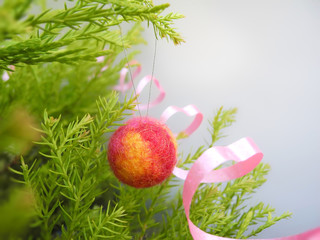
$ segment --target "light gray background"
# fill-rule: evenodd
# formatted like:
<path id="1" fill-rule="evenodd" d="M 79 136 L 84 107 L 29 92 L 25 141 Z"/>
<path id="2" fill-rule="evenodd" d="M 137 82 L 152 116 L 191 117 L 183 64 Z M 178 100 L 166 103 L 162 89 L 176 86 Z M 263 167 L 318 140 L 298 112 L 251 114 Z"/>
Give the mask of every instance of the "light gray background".
<path id="1" fill-rule="evenodd" d="M 222 105 L 227 108 L 238 107 L 237 122 L 226 131 L 228 137 L 220 141 L 221 145 L 229 144 L 245 136 L 252 137 L 265 154 L 263 161 L 270 164 L 272 169 L 265 184 L 256 194 L 253 203 L 262 201 L 276 208 L 277 215 L 288 210 L 294 213 L 292 218 L 281 222 L 259 235 L 261 238 L 286 236 L 302 232 L 320 225 L 320 195 L 319 190 L 320 178 L 319 174 L 320 162 L 320 109 L 319 105 L 320 49 L 320 0 L 222 0 L 172 1 L 170 10 L 183 13 L 186 17 L 175 25 L 185 38 L 186 43 L 176 47 L 163 40 L 158 41 L 155 74 L 167 92 L 166 100 L 155 109 L 150 110 L 150 115 L 157 117 L 168 105 L 184 106 L 191 103 L 197 105 L 207 119 L 211 119 L 215 110 Z M 152 28 L 144 33 L 150 45 L 139 48 L 144 51 L 137 58 L 143 65 L 143 75 L 151 73 L 153 57 L 154 41 Z M 200 128 L 189 139 L 181 141 L 180 149 L 186 153 L 202 144 L 210 137 L 206 131 L 208 125 L 206 119 Z M 171 129 L 178 130 L 191 121 L 180 114 L 168 122 Z M 158 93 L 153 87 L 152 98 Z M 168 1 L 155 1 L 156 4 Z"/>

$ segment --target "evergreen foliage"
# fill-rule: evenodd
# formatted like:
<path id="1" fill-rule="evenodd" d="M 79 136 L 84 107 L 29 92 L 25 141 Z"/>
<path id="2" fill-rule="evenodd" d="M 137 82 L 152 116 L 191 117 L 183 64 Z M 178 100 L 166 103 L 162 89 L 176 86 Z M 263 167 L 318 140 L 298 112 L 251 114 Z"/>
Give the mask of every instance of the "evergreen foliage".
<path id="1" fill-rule="evenodd" d="M 131 51 L 125 59 L 122 54 L 124 49 L 145 42 L 141 35 L 142 28 L 139 23 L 145 20 L 153 26 L 156 37 L 166 38 L 179 45 L 183 40 L 170 24 L 183 16 L 175 13 L 162 14 L 169 4 L 154 5 L 150 0 L 78 0 L 72 4 L 66 3 L 64 9 L 55 10 L 45 9 L 38 15 L 31 15 L 27 13 L 36 3 L 31 0 L 4 0 L 0 10 L 0 75 L 8 73 L 9 79 L 0 81 L 0 239 L 191 239 L 182 204 L 181 181 L 172 176 L 161 185 L 145 189 L 137 189 L 121 184 L 112 173 L 108 165 L 106 150 L 106 144 L 110 135 L 135 108 L 135 97 L 129 97 L 120 102 L 118 94 L 111 90 L 119 78 L 119 72 L 137 52 Z M 191 207 L 191 219 L 205 231 L 221 236 L 244 238 L 253 236 L 291 214 L 285 213 L 277 218 L 272 216 L 274 209 L 263 203 L 247 208 L 245 202 L 257 188 L 264 183 L 269 166 L 261 163 L 252 173 L 226 184 L 202 184 L 196 194 Z M 213 146 L 222 135 L 222 130 L 234 123 L 235 109 L 226 110 L 220 108 L 211 122 L 209 130 L 211 141 L 207 146 L 200 146 L 196 152 L 185 157 L 180 153 L 178 166 L 186 169 L 208 148 Z M 118 27 L 123 22 L 133 22 L 131 29 L 123 35 Z M 102 57 L 103 61 L 97 61 L 96 57 Z"/>

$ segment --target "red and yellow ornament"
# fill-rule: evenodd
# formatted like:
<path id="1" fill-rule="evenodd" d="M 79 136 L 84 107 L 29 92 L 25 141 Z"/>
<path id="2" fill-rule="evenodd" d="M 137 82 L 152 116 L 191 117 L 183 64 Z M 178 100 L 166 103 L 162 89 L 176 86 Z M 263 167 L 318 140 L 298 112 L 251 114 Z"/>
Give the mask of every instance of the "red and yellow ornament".
<path id="1" fill-rule="evenodd" d="M 176 163 L 177 151 L 177 146 L 175 138 L 168 127 L 164 124 L 155 119 L 147 117 L 138 117 L 130 120 L 123 126 L 120 127 L 111 137 L 108 147 L 108 159 L 111 167 L 116 177 L 122 182 L 133 187 L 142 188 L 150 187 L 160 183 L 170 176 Z"/>

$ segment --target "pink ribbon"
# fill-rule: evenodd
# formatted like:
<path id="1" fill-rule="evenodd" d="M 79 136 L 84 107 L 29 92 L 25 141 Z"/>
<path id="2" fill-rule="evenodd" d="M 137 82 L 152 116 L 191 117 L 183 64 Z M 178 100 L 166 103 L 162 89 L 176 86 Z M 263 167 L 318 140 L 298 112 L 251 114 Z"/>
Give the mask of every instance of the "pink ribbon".
<path id="1" fill-rule="evenodd" d="M 119 84 L 113 87 L 115 88 L 112 89 L 117 90 L 123 93 L 130 89 L 132 86 L 133 85 L 132 82 L 141 71 L 142 67 L 141 66 L 137 61 L 134 60 L 130 62 L 129 61 L 129 66 L 128 65 L 127 63 L 127 67 L 123 68 L 122 69 L 120 72 Z M 128 67 L 130 66 L 135 66 L 136 68 L 132 75 L 132 81 L 130 80 L 127 82 L 125 82 L 125 80 L 126 76 L 129 71 Z"/>
<path id="2" fill-rule="evenodd" d="M 150 102 L 148 106 L 148 104 L 139 104 L 139 109 L 141 110 L 145 110 L 149 108 L 153 107 L 157 105 L 163 100 L 165 96 L 165 92 L 164 90 L 157 79 L 156 78 L 149 75 L 148 75 L 141 79 L 138 85 L 136 90 L 136 94 L 139 95 L 148 83 L 152 81 L 154 82 L 156 86 L 159 90 L 159 94 L 156 99 Z"/>
<path id="3" fill-rule="evenodd" d="M 224 147 L 219 146 L 210 148 L 204 152 L 192 166 L 190 170 L 186 171 L 176 168 L 173 173 L 180 178 L 185 179 L 183 190 L 183 202 L 190 232 L 194 239 L 195 240 L 235 240 L 230 238 L 221 237 L 209 234 L 203 231 L 195 225 L 192 222 L 189 217 L 190 206 L 194 195 L 198 187 L 201 182 L 219 182 L 232 180 L 243 176 L 250 172 L 259 164 L 263 157 L 263 155 L 259 149 L 250 138 L 243 138 L 228 146 Z M 278 238 L 274 238 L 271 240 L 313 240 L 320 239 L 320 227 L 307 232 L 293 236 Z M 237 163 L 229 167 L 217 170 L 213 169 L 230 160 L 235 160 Z M 263 239 L 255 239 L 259 240 Z"/>
<path id="4" fill-rule="evenodd" d="M 171 117 L 175 114 L 179 112 L 181 112 L 191 117 L 195 116 L 194 120 L 191 123 L 187 128 L 178 134 L 173 134 L 176 136 L 180 135 L 184 135 L 188 136 L 190 135 L 200 126 L 203 119 L 203 115 L 198 109 L 195 105 L 188 105 L 182 108 L 181 108 L 174 106 L 170 106 L 165 109 L 160 118 L 160 121 L 164 123 Z"/>
<path id="5" fill-rule="evenodd" d="M 10 76 L 12 73 L 13 72 L 4 71 L 2 75 L 2 80 L 4 81 L 8 81 L 10 77 Z M 10 65 L 9 68 L 14 71 L 15 70 L 15 66 L 14 65 Z"/>
<path id="6" fill-rule="evenodd" d="M 5 72 L 2 74 L 2 80 L 5 81 L 9 80 L 10 76 L 9 78 L 9 75 L 7 71 L 3 71 Z"/>
<path id="7" fill-rule="evenodd" d="M 148 104 L 139 104 L 139 107 L 135 107 L 140 110 L 145 110 L 149 108 L 151 108 L 159 104 L 164 98 L 166 93 L 156 78 L 149 75 L 147 75 L 139 81 L 136 91 L 136 95 L 138 95 L 141 93 L 148 83 L 152 81 L 159 90 L 159 94 L 156 98 L 156 99 L 152 101 Z M 129 63 L 129 66 L 135 66 L 136 68 L 132 75 L 132 79 L 129 81 L 125 82 L 125 79 L 129 71 L 128 67 L 126 67 L 122 68 L 120 72 L 120 76 L 118 85 L 114 86 L 113 89 L 119 91 L 123 93 L 127 91 L 131 88 L 133 87 L 133 81 L 137 76 L 141 72 L 142 68 L 140 64 L 136 61 L 134 60 Z"/>
<path id="8" fill-rule="evenodd" d="M 105 56 L 100 56 L 96 58 L 96 60 L 99 64 L 100 63 L 104 62 L 105 58 Z"/>

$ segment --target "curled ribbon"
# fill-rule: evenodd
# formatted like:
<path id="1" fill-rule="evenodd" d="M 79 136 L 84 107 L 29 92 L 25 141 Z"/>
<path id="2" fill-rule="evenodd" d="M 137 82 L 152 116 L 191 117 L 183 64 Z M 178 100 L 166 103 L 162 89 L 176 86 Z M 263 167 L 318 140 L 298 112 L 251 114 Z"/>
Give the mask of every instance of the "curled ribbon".
<path id="1" fill-rule="evenodd" d="M 210 148 L 203 153 L 195 162 L 189 171 L 175 167 L 173 171 L 174 175 L 183 180 L 185 180 L 183 188 L 183 203 L 189 227 L 190 232 L 194 240 L 241 240 L 216 236 L 205 232 L 196 226 L 189 218 L 192 199 L 200 183 L 209 183 L 229 181 L 244 176 L 253 170 L 261 161 L 264 156 L 252 139 L 248 138 L 243 138 L 227 146 L 218 146 Z M 176 113 L 181 112 L 191 117 L 195 117 L 191 124 L 184 130 L 178 134 L 174 134 L 177 138 L 191 135 L 200 125 L 203 119 L 203 114 L 193 105 L 188 105 L 182 108 L 174 106 L 170 106 L 161 114 L 160 121 L 164 123 Z M 152 80 L 156 85 L 160 91 L 159 95 L 154 101 L 150 103 L 149 107 L 153 107 L 161 102 L 165 96 L 165 92 L 157 79 L 146 76 L 139 83 L 137 89 L 137 94 L 140 94 L 146 85 Z M 271 240 L 320 240 L 320 227 L 297 235 L 285 237 L 268 239 Z M 120 73 L 119 85 L 115 86 L 114 89 L 124 92 L 132 87 L 132 81 L 125 85 L 125 77 L 128 71 L 128 68 L 123 68 Z M 234 165 L 222 169 L 214 170 L 220 165 L 231 160 L 237 161 Z M 133 79 L 140 73 L 141 68 L 140 63 L 133 75 Z M 147 108 L 148 106 L 139 104 L 139 108 L 142 110 Z M 265 240 L 263 239 L 254 239 L 257 240 Z"/>
<path id="2" fill-rule="evenodd" d="M 123 93 L 127 91 L 131 88 L 133 87 L 133 82 L 134 80 L 141 71 L 142 69 L 141 64 L 134 60 L 128 63 L 126 67 L 122 68 L 120 72 L 120 76 L 118 85 L 114 86 L 113 89 L 119 91 Z M 156 97 L 157 98 L 148 104 L 139 104 L 139 110 L 145 110 L 149 108 L 153 107 L 159 104 L 164 98 L 166 93 L 156 78 L 149 75 L 148 75 L 144 77 L 139 81 L 136 91 L 136 95 L 139 95 L 150 81 L 154 82 L 156 87 L 159 89 L 159 95 Z M 130 81 L 126 82 L 125 81 L 127 75 L 129 71 L 129 66 L 135 66 L 136 68 L 132 75 L 132 79 Z"/>
<path id="3" fill-rule="evenodd" d="M 157 105 L 163 100 L 165 96 L 165 92 L 164 90 L 157 79 L 156 78 L 149 75 L 148 75 L 141 79 L 138 85 L 136 90 L 136 94 L 139 95 L 148 83 L 152 81 L 154 82 L 156 86 L 159 90 L 159 94 L 156 99 L 151 102 L 148 104 L 139 104 L 139 109 L 142 110 L 153 107 Z"/>
<path id="4" fill-rule="evenodd" d="M 190 135 L 200 126 L 203 119 L 203 115 L 198 109 L 195 105 L 188 105 L 182 108 L 181 108 L 174 106 L 170 106 L 165 109 L 160 118 L 160 121 L 164 123 L 171 117 L 175 114 L 179 112 L 181 112 L 191 117 L 195 116 L 195 117 L 191 124 L 183 131 L 178 134 L 173 134 L 176 136 L 188 136 Z"/>
<path id="5" fill-rule="evenodd" d="M 2 75 L 2 80 L 4 81 L 8 81 L 10 77 L 10 76 L 12 73 L 13 72 L 4 71 Z M 15 66 L 11 65 L 10 64 L 9 68 L 14 71 L 15 70 Z"/>
<path id="6" fill-rule="evenodd" d="M 8 71 L 4 71 L 4 73 L 2 75 L 2 80 L 5 81 L 9 80 L 9 78 L 10 78 L 8 73 L 6 72 Z"/>
<path id="7" fill-rule="evenodd" d="M 181 175 L 173 173 L 180 178 L 185 179 L 183 190 L 183 202 L 190 232 L 194 239 L 195 240 L 233 240 L 235 239 L 222 237 L 209 234 L 203 231 L 192 222 L 189 217 L 190 207 L 192 199 L 198 187 L 201 182 L 219 182 L 232 180 L 243 176 L 250 172 L 259 164 L 263 157 L 263 155 L 259 149 L 250 138 L 243 138 L 228 146 L 224 147 L 219 146 L 210 148 L 204 152 L 192 166 L 190 170 L 182 173 Z M 317 228 L 297 235 L 286 237 L 276 238 L 272 238 L 272 240 L 320 240 L 320 228 Z M 238 163 L 224 169 L 214 170 L 215 168 L 230 160 L 234 160 Z M 257 240 L 264 240 L 262 239 L 254 239 Z"/>
<path id="8" fill-rule="evenodd" d="M 194 121 L 184 130 L 179 133 L 174 135 L 181 138 L 191 135 L 200 125 L 203 119 L 203 115 L 198 109 L 195 105 L 187 105 L 186 107 L 180 108 L 176 106 L 171 106 L 167 107 L 161 115 L 160 120 L 164 123 L 171 117 L 176 113 L 181 112 L 185 114 L 190 117 L 195 116 Z M 159 90 L 159 95 L 153 101 L 148 104 L 139 104 L 139 110 L 145 110 L 149 107 L 150 108 L 155 106 L 162 102 L 165 97 L 166 93 L 159 82 L 157 78 L 147 75 L 139 81 L 136 91 L 136 94 L 139 95 L 143 90 L 149 82 L 154 81 L 155 85 Z M 138 62 L 134 60 L 129 63 L 130 66 L 137 66 L 137 68 L 134 72 L 132 76 L 132 80 L 125 84 L 125 79 L 128 72 L 128 68 L 123 68 L 120 72 L 119 84 L 113 87 L 113 89 L 120 91 L 123 93 L 129 90 L 133 85 L 133 81 L 136 76 L 141 72 L 142 67 Z M 96 61 L 101 61 L 100 59 Z"/>
<path id="9" fill-rule="evenodd" d="M 127 67 L 121 69 L 120 73 L 119 84 L 113 87 L 115 88 L 112 89 L 117 90 L 123 93 L 130 89 L 133 85 L 133 81 L 136 77 L 140 73 L 142 68 L 140 64 L 136 61 L 134 60 L 130 62 L 127 65 Z M 129 71 L 129 67 L 131 66 L 135 66 L 136 68 L 132 75 L 132 81 L 125 82 L 126 76 Z"/>

